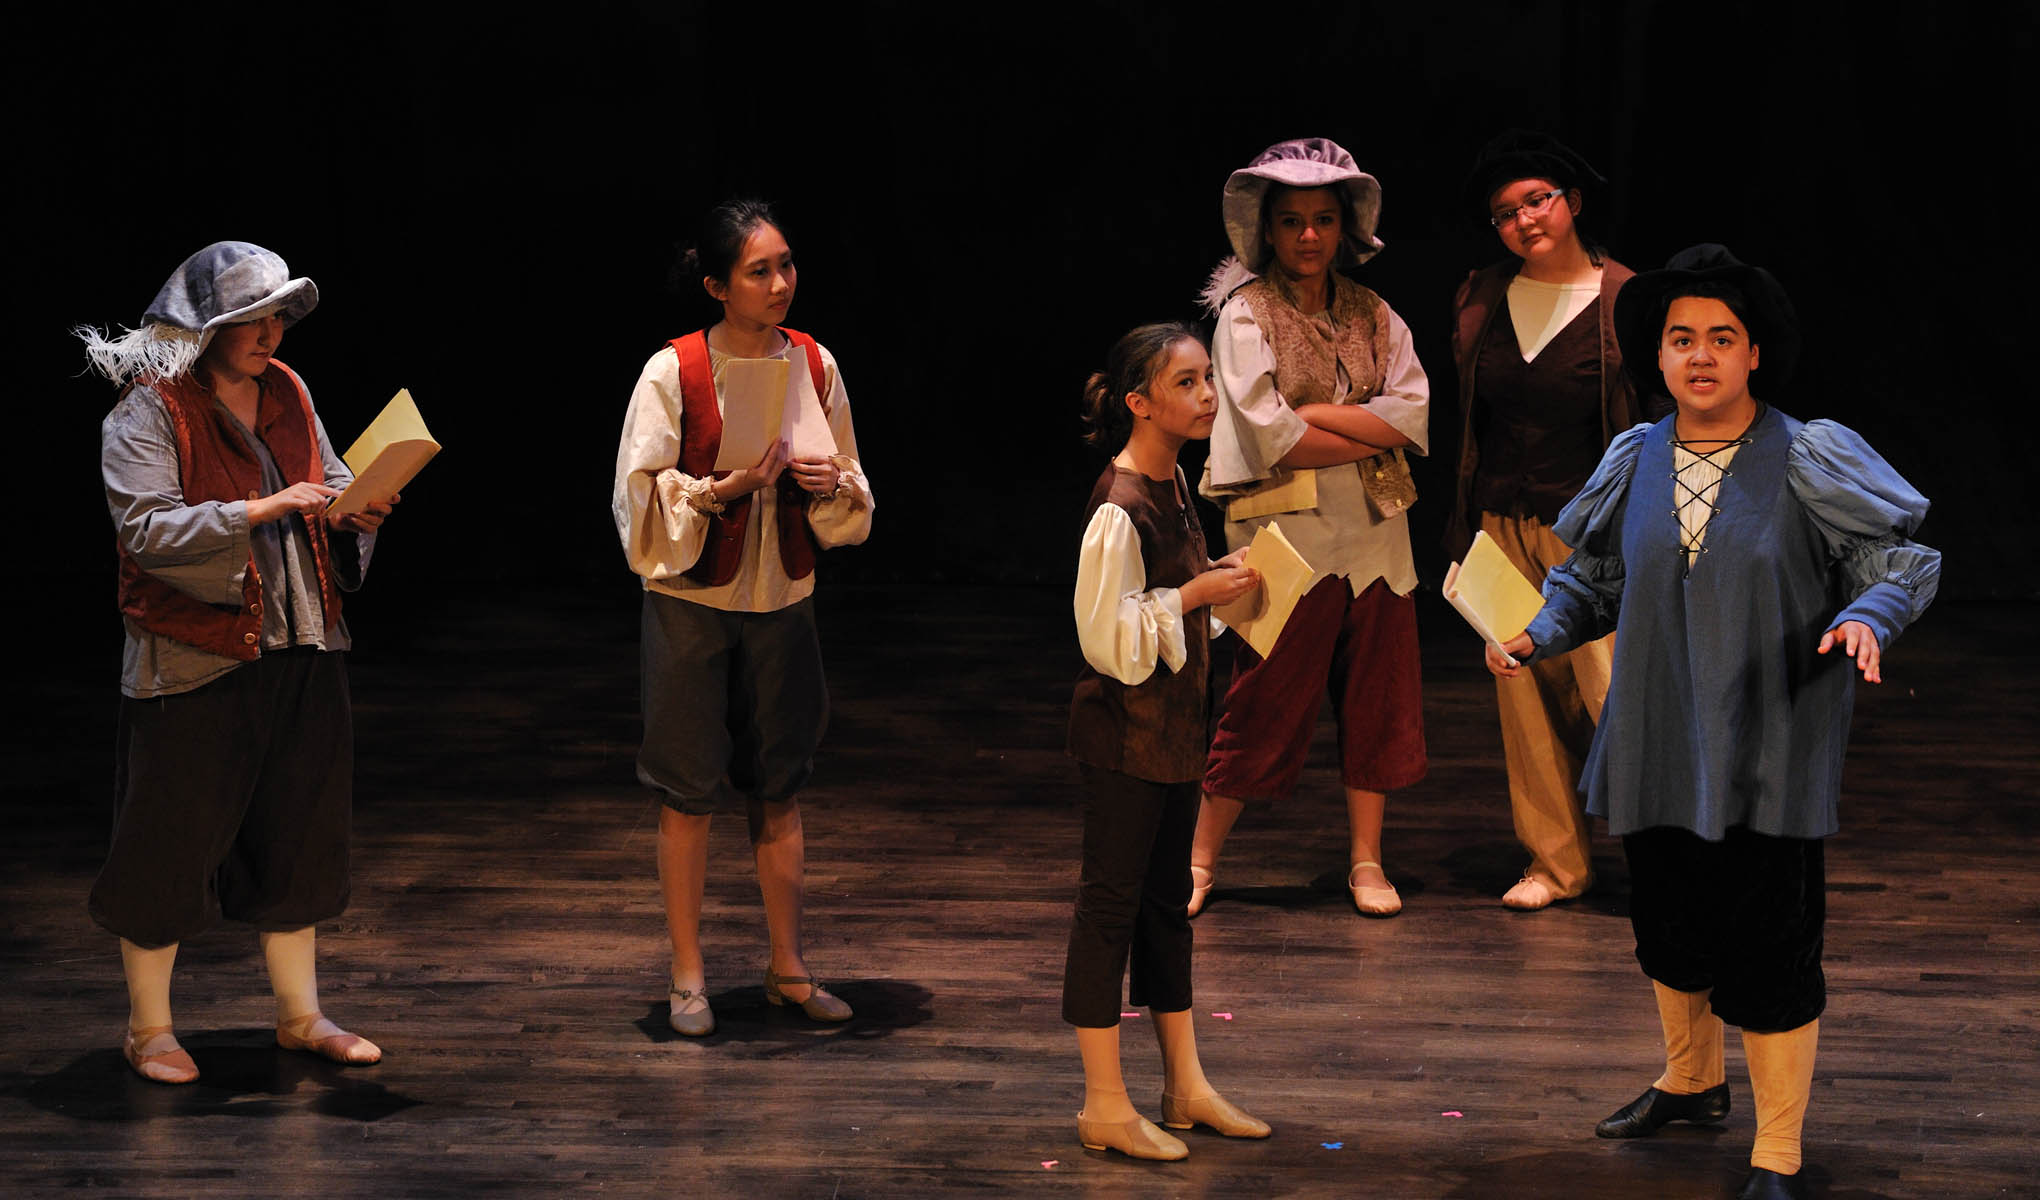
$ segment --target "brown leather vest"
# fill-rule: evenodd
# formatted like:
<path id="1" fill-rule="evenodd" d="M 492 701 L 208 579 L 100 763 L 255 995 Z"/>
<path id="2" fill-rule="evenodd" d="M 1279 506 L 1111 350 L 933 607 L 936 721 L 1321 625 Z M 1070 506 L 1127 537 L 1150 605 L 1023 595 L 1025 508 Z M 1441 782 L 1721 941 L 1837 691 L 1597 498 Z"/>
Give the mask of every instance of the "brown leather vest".
<path id="1" fill-rule="evenodd" d="M 1183 615 L 1186 660 L 1176 672 L 1161 663 L 1143 683 L 1129 686 L 1085 665 L 1072 696 L 1068 750 L 1079 761 L 1159 784 L 1201 779 L 1209 746 L 1208 614 L 1201 609 Z M 1139 534 L 1147 588 L 1180 587 L 1209 566 L 1203 530 L 1180 470 L 1172 481 L 1157 481 L 1109 464 L 1094 488 L 1086 513 L 1086 523 L 1101 505 L 1111 503 L 1125 511 Z"/>
<path id="2" fill-rule="evenodd" d="M 119 611 L 144 629 L 222 656 L 248 661 L 259 658 L 262 603 L 261 580 L 251 557 L 244 574 L 242 604 L 230 607 L 204 602 L 150 575 L 117 539 Z M 189 375 L 153 384 L 175 429 L 181 487 L 185 504 L 259 499 L 262 495 L 261 465 L 203 383 Z M 310 398 L 296 374 L 274 358 L 259 380 L 260 388 L 254 434 L 264 442 L 287 481 L 326 482 Z M 306 519 L 327 630 L 340 619 L 341 602 L 323 519 Z"/>

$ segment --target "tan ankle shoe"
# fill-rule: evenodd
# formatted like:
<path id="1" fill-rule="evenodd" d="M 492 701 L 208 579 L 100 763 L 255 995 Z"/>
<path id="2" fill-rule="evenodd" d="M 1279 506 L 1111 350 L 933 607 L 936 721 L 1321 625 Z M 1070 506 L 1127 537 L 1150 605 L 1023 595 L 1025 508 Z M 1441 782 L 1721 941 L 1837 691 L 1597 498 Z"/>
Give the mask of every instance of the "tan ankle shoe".
<path id="1" fill-rule="evenodd" d="M 1273 1132 L 1268 1124 L 1246 1113 L 1215 1093 L 1201 1097 L 1183 1098 L 1164 1093 L 1160 1101 L 1164 1125 L 1172 1129 L 1189 1129 L 1200 1123 L 1227 1137 L 1244 1138 L 1266 1138 Z"/>
<path id="2" fill-rule="evenodd" d="M 1391 885 L 1384 888 L 1356 884 L 1353 877 L 1361 868 L 1368 867 L 1381 868 L 1378 862 L 1369 860 L 1353 863 L 1350 868 L 1347 883 L 1357 910 L 1364 915 L 1372 917 L 1389 917 L 1398 914 L 1402 908 L 1402 900 L 1396 889 Z"/>
<path id="3" fill-rule="evenodd" d="M 715 1017 L 704 988 L 684 989 L 669 984 L 669 1027 L 676 1032 L 688 1037 L 703 1037 L 713 1033 L 716 1027 Z"/>
<path id="4" fill-rule="evenodd" d="M 122 1048 L 123 1057 L 137 1074 L 148 1081 L 167 1084 L 187 1084 L 198 1080 L 199 1072 L 194 1062 L 175 1040 L 170 1024 L 126 1030 Z"/>
<path id="5" fill-rule="evenodd" d="M 312 1031 L 324 1017 L 322 1012 L 315 1011 L 309 1014 L 280 1022 L 276 1028 L 276 1040 L 279 1047 L 291 1050 L 304 1050 L 344 1065 L 367 1065 L 379 1062 L 382 1055 L 380 1048 L 367 1039 L 333 1026 L 334 1032 L 314 1038 Z"/>
<path id="6" fill-rule="evenodd" d="M 798 1007 L 811 1019 L 831 1023 L 846 1021 L 854 1015 L 850 1006 L 826 990 L 823 985 L 810 976 L 779 976 L 768 967 L 765 977 L 765 997 L 770 1005 L 779 1006 L 791 1004 Z M 804 999 L 796 1001 L 782 993 L 782 985 L 794 986 L 807 985 L 810 993 Z"/>
<path id="7" fill-rule="evenodd" d="M 1134 1158 L 1161 1161 L 1176 1161 L 1188 1157 L 1188 1147 L 1180 1140 L 1164 1132 L 1144 1118 L 1137 1115 L 1131 1120 L 1121 1123 L 1094 1121 L 1081 1112 L 1076 1116 L 1080 1143 L 1087 1149 L 1099 1151 L 1113 1149 Z"/>

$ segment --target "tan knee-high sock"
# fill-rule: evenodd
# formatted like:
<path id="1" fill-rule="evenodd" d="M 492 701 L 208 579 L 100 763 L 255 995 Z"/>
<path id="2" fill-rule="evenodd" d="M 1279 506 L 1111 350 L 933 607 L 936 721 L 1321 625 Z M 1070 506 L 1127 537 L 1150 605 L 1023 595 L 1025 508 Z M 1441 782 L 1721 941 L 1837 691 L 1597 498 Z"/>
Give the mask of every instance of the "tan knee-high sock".
<path id="1" fill-rule="evenodd" d="M 1127 1095 L 1121 1068 L 1119 1027 L 1078 1027 L 1076 1033 L 1085 1079 L 1085 1101 L 1082 1114 L 1090 1119 L 1110 1123 L 1122 1123 L 1138 1116 Z"/>
<path id="2" fill-rule="evenodd" d="M 276 1015 L 278 1025 L 319 1011 L 315 961 L 315 927 L 309 926 L 286 932 L 263 932 L 259 935 L 276 1003 Z"/>
<path id="3" fill-rule="evenodd" d="M 119 942 L 125 979 L 130 998 L 129 1029 L 153 1028 L 171 1025 L 170 984 L 178 947 L 176 943 L 156 949 L 145 949 L 123 938 Z"/>
<path id="4" fill-rule="evenodd" d="M 1796 1174 L 1802 1165 L 1801 1134 L 1808 1103 L 1818 1040 L 1818 1019 L 1783 1033 L 1756 1033 L 1745 1030 L 1742 1035 L 1756 1109 L 1757 1131 L 1751 1157 L 1751 1166 L 1764 1168 L 1786 1175 Z"/>
<path id="5" fill-rule="evenodd" d="M 1669 1094 L 1697 1094 L 1725 1082 L 1723 1022 L 1710 1010 L 1711 990 L 1685 993 L 1652 981 L 1666 1046 L 1666 1070 L 1653 1086 Z"/>
<path id="6" fill-rule="evenodd" d="M 1155 1011 L 1151 1009 L 1150 1013 L 1164 1061 L 1164 1092 L 1180 1099 L 1191 1099 L 1216 1094 L 1203 1071 L 1197 1049 L 1191 1012 L 1187 1010 L 1169 1013 Z"/>

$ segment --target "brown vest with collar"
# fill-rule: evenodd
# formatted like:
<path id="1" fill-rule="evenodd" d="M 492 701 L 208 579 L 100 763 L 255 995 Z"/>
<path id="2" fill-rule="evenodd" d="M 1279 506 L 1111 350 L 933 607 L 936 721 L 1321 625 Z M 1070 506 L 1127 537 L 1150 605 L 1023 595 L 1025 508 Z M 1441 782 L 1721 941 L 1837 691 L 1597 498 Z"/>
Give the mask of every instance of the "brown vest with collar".
<path id="1" fill-rule="evenodd" d="M 251 554 L 244 575 L 239 606 L 216 605 L 198 599 L 149 574 L 119 540 L 118 603 L 122 614 L 142 629 L 224 656 L 250 662 L 259 657 L 263 598 L 260 578 Z M 154 383 L 176 435 L 180 482 L 185 504 L 259 499 L 263 494 L 260 463 L 204 384 L 189 375 Z M 261 377 L 254 434 L 263 441 L 287 482 L 326 482 L 310 398 L 296 374 L 274 358 Z M 304 521 L 313 553 L 326 627 L 330 631 L 340 619 L 341 604 L 323 519 Z"/>

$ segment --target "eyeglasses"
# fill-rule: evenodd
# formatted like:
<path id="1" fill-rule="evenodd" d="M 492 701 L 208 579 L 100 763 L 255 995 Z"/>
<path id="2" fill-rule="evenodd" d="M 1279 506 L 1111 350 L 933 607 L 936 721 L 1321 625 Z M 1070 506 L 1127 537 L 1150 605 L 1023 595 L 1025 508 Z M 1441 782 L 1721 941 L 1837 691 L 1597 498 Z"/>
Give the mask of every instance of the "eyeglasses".
<path id="1" fill-rule="evenodd" d="M 1565 195 L 1564 189 L 1555 189 L 1526 197 L 1520 207 L 1510 209 L 1493 215 L 1490 219 L 1490 224 L 1497 229 L 1516 222 L 1520 216 L 1526 213 L 1534 217 L 1542 214 L 1554 199 Z"/>

